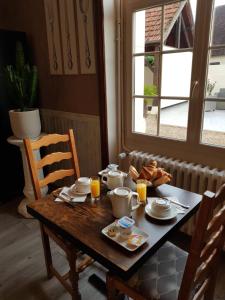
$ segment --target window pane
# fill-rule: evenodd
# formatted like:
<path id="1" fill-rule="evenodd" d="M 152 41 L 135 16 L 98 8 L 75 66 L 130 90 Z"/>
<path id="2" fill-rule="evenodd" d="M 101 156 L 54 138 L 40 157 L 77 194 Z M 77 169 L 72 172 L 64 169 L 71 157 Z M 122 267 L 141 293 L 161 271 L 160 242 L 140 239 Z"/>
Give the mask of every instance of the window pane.
<path id="1" fill-rule="evenodd" d="M 158 100 L 156 99 L 148 99 L 136 98 L 134 102 L 134 131 L 136 132 L 148 134 L 153 135 L 157 135 L 157 131 L 158 113 Z"/>
<path id="2" fill-rule="evenodd" d="M 168 4 L 164 6 L 164 27 L 163 34 L 164 32 L 163 45 L 163 50 L 169 50 L 189 48 L 193 48 L 194 32 L 195 18 L 196 6 L 197 0 L 192 0 L 191 2 L 183 1 Z"/>
<path id="3" fill-rule="evenodd" d="M 143 53 L 145 48 L 145 10 L 144 10 L 134 13 L 133 22 L 134 20 L 134 53 Z"/>
<path id="4" fill-rule="evenodd" d="M 184 140 L 186 139 L 187 131 L 188 113 L 189 107 L 189 103 L 188 101 L 180 100 L 161 100 L 160 119 L 160 130 L 159 135 L 163 137 L 166 137 L 176 139 Z"/>
<path id="5" fill-rule="evenodd" d="M 208 144 L 221 146 L 225 146 L 225 121 L 224 123 L 225 117 L 225 102 L 219 102 L 205 101 L 204 114 L 204 118 L 202 136 L 202 142 Z"/>
<path id="6" fill-rule="evenodd" d="M 208 73 L 208 77 L 206 89 L 206 97 L 210 97 L 225 98 L 225 79 L 224 81 L 225 75 L 225 49 L 221 49 L 217 50 L 212 50 L 210 54 L 209 60 Z M 217 52 L 221 50 L 222 51 L 221 53 Z M 222 54 L 224 50 L 224 55 L 220 55 Z"/>
<path id="7" fill-rule="evenodd" d="M 161 95 L 164 96 L 189 97 L 190 93 L 191 72 L 192 68 L 192 52 L 185 52 L 181 53 L 177 53 L 165 54 L 164 53 L 162 61 L 162 78 Z"/>
<path id="8" fill-rule="evenodd" d="M 224 21 L 225 17 L 225 1 L 223 0 L 215 0 L 214 5 L 214 10 L 212 24 L 212 36 L 211 43 L 213 46 L 217 45 L 221 45 L 225 44 L 225 25 Z M 217 49 L 219 50 L 214 50 L 216 51 L 218 55 L 225 55 L 225 49 L 221 50 Z"/>
<path id="9" fill-rule="evenodd" d="M 133 48 L 134 53 L 142 53 L 148 51 L 152 51 L 159 50 L 161 38 L 161 25 L 162 11 L 162 7 L 161 6 L 143 10 L 139 11 L 135 13 L 134 14 L 134 44 Z"/>
<path id="10" fill-rule="evenodd" d="M 157 55 L 149 55 L 147 56 L 139 56 L 134 58 L 135 63 L 134 66 L 135 91 L 135 95 L 143 95 L 154 96 L 158 95 L 159 72 L 159 56 Z"/>

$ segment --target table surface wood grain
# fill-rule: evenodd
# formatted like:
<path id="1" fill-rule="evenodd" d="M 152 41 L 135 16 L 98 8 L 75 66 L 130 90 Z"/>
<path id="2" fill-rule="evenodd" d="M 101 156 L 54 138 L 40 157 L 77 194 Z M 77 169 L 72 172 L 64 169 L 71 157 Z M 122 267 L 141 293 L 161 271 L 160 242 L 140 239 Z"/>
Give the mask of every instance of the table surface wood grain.
<path id="1" fill-rule="evenodd" d="M 187 204 L 191 207 L 186 210 L 186 214 L 178 214 L 176 218 L 168 221 L 162 221 L 154 220 L 144 213 L 144 206 L 140 206 L 132 215 L 136 226 L 147 233 L 149 237 L 148 241 L 141 247 L 134 252 L 130 252 L 101 234 L 101 230 L 115 220 L 112 214 L 111 203 L 107 195 L 103 192 L 100 200 L 92 201 L 89 196 L 84 203 L 77 204 L 73 207 L 65 203 L 55 202 L 52 197 L 36 201 L 28 205 L 28 212 L 44 224 L 83 251 L 110 270 L 120 274 L 120 276 L 129 277 L 148 258 L 182 225 L 195 213 L 199 206 L 203 196 L 190 192 L 165 184 L 153 190 L 150 189 L 148 195 L 150 198 L 154 196 L 175 196 L 182 204 Z"/>

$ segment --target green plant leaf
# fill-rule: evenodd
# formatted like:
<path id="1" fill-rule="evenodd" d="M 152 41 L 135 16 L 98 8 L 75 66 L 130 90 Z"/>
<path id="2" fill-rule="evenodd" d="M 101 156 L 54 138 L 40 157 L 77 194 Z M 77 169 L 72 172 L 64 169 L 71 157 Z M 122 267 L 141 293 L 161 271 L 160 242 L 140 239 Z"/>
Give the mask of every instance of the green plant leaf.
<path id="1" fill-rule="evenodd" d="M 38 82 L 37 67 L 35 66 L 30 66 L 29 64 L 25 64 L 25 59 L 23 47 L 21 42 L 17 42 L 16 47 L 16 62 L 15 66 L 11 65 L 7 65 L 4 70 L 5 77 L 7 84 L 9 94 L 12 102 L 17 103 L 15 108 L 19 108 L 22 111 L 28 108 L 32 108 L 34 107 L 37 94 L 37 80 Z"/>

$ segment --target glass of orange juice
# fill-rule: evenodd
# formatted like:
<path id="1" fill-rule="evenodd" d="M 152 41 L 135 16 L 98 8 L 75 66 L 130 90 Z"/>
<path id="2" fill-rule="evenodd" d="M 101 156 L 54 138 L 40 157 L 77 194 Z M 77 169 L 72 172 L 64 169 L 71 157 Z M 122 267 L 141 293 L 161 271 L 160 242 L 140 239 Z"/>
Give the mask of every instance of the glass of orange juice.
<path id="1" fill-rule="evenodd" d="M 94 200 L 98 200 L 100 196 L 100 178 L 97 176 L 92 176 L 90 179 L 90 183 L 91 195 L 91 199 Z"/>
<path id="2" fill-rule="evenodd" d="M 142 204 L 146 204 L 147 196 L 147 181 L 143 179 L 138 179 L 137 182 L 137 186 L 136 184 L 137 190 L 138 196 L 139 194 L 140 201 Z"/>

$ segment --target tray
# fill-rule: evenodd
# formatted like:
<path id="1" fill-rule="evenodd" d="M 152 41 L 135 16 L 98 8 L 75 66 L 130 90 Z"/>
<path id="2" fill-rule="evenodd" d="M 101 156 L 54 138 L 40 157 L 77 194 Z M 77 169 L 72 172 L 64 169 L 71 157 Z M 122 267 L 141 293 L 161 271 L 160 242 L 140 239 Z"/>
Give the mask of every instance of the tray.
<path id="1" fill-rule="evenodd" d="M 102 229 L 102 234 L 106 236 L 108 238 L 112 240 L 121 246 L 129 251 L 134 251 L 141 247 L 148 239 L 149 237 L 149 235 L 135 226 L 133 226 L 132 233 L 133 234 L 138 234 L 143 236 L 141 243 L 137 246 L 128 247 L 130 246 L 128 245 L 127 244 L 127 240 L 122 239 L 119 232 L 117 233 L 115 237 L 109 236 L 107 232 L 108 232 L 109 228 L 113 226 L 118 226 L 117 221 L 116 221 L 114 222 Z"/>

